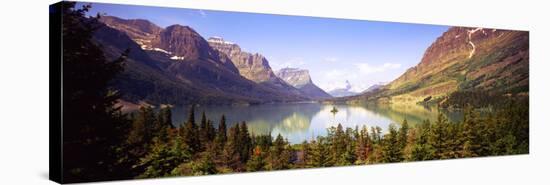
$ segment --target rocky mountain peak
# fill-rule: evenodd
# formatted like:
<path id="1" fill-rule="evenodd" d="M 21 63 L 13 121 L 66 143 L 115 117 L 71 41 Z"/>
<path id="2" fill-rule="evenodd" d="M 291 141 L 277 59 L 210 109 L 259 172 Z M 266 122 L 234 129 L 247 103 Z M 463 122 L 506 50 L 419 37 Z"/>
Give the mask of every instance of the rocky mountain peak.
<path id="1" fill-rule="evenodd" d="M 412 80 L 416 80 L 434 75 L 447 68 L 458 63 L 471 60 L 477 60 L 478 58 L 486 56 L 490 50 L 498 49 L 500 47 L 500 43 L 506 43 L 508 39 L 512 39 L 521 33 L 513 31 L 481 28 L 461 27 L 451 27 L 433 42 L 426 50 L 419 64 L 409 69 L 400 77 L 389 84 L 389 87 L 393 89 L 403 85 L 408 81 Z"/>
<path id="2" fill-rule="evenodd" d="M 311 77 L 307 69 L 292 68 L 282 68 L 276 72 L 276 75 L 287 83 L 300 90 L 304 94 L 315 99 L 322 99 L 329 98 L 332 96 L 327 93 L 321 89 L 312 82 Z"/>
<path id="3" fill-rule="evenodd" d="M 425 52 L 418 67 L 423 68 L 434 67 L 433 65 L 443 64 L 460 60 L 461 59 L 471 59 L 479 50 L 479 44 L 489 39 L 492 39 L 507 32 L 503 30 L 478 28 L 462 27 L 452 27 L 438 38 L 436 40 Z M 456 53 L 453 55 L 449 55 L 449 53 Z"/>
<path id="4" fill-rule="evenodd" d="M 182 58 L 183 60 L 188 59 L 199 59 L 218 58 L 215 52 L 211 49 L 206 41 L 196 31 L 191 28 L 187 26 L 176 25 L 172 25 L 160 32 L 158 37 L 151 41 L 151 46 L 154 48 L 160 48 L 170 53 L 175 56 Z"/>
<path id="5" fill-rule="evenodd" d="M 406 72 L 386 86 L 376 95 L 370 97 L 392 97 L 387 100 L 414 102 L 422 101 L 427 97 L 436 97 L 444 99 L 449 94 L 458 91 L 469 91 L 474 90 L 494 93 L 511 92 L 523 92 L 528 90 L 529 46 L 529 33 L 524 31 L 463 27 L 451 27 L 433 42 L 426 50 L 420 62 L 416 66 L 409 68 Z"/>
<path id="6" fill-rule="evenodd" d="M 311 78 L 309 74 L 309 71 L 305 69 L 293 68 L 283 68 L 279 70 L 275 74 L 286 82 L 294 86 L 295 87 L 299 88 L 305 85 L 312 83 Z"/>
<path id="7" fill-rule="evenodd" d="M 257 82 L 270 82 L 281 81 L 277 77 L 273 72 L 271 68 L 267 59 L 262 55 L 258 53 L 253 54 L 241 50 L 240 46 L 232 42 L 226 41 L 220 37 L 212 37 L 207 40 L 210 46 L 215 49 L 219 52 L 224 54 L 228 56 L 239 71 L 241 75 L 250 80 Z"/>

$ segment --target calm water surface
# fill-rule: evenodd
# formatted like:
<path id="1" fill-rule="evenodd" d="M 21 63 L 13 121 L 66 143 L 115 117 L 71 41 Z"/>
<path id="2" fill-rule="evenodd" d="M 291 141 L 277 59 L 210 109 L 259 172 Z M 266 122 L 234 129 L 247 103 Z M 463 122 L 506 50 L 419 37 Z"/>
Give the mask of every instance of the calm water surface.
<path id="1" fill-rule="evenodd" d="M 294 103 L 290 104 L 271 104 L 244 106 L 196 106 L 195 120 L 199 122 L 201 114 L 205 110 L 207 118 L 213 120 L 216 126 L 218 124 L 222 114 L 226 116 L 226 125 L 231 126 L 238 122 L 246 121 L 250 132 L 254 134 L 265 134 L 270 133 L 274 136 L 280 134 L 294 144 L 299 143 L 305 140 L 310 140 L 319 135 L 326 135 L 327 129 L 340 123 L 345 127 L 365 126 L 379 126 L 385 132 L 390 124 L 396 124 L 397 127 L 405 119 L 411 124 L 417 124 L 428 118 L 433 122 L 441 110 L 417 105 L 386 105 L 382 106 L 366 105 L 362 106 L 358 105 L 328 105 L 317 103 Z M 188 106 L 173 107 L 173 122 L 177 125 L 182 124 L 187 118 L 188 110 Z M 462 114 L 461 112 L 454 112 L 442 111 L 450 121 L 460 121 Z M 335 113 L 331 112 L 334 106 L 338 111 Z"/>

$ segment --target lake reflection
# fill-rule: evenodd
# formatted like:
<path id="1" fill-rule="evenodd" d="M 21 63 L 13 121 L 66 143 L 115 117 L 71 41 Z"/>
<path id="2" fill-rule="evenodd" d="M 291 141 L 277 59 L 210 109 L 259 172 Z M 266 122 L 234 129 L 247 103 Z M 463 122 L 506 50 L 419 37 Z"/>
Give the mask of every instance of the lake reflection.
<path id="1" fill-rule="evenodd" d="M 292 143 L 300 143 L 305 140 L 309 140 L 319 135 L 326 135 L 326 129 L 331 126 L 335 126 L 340 122 L 344 127 L 366 126 L 378 126 L 387 131 L 388 126 L 393 123 L 401 123 L 405 118 L 411 124 L 416 124 L 421 123 L 424 119 L 429 119 L 433 122 L 437 117 L 439 110 L 435 108 L 424 107 L 417 105 L 385 105 L 381 106 L 367 105 L 362 106 L 356 105 L 327 105 L 316 103 L 294 103 L 290 104 L 272 104 L 248 106 L 200 106 L 196 107 L 195 118 L 198 123 L 203 110 L 208 118 L 214 121 L 217 126 L 223 113 L 226 117 L 228 126 L 231 126 L 238 122 L 246 121 L 250 132 L 254 134 L 264 134 L 271 133 L 273 137 L 280 133 Z M 177 126 L 187 120 L 188 106 L 183 107 L 175 107 L 173 110 L 173 121 Z M 462 113 L 458 112 L 447 112 L 442 112 L 452 121 L 460 121 Z M 333 107 L 339 111 L 332 113 Z"/>

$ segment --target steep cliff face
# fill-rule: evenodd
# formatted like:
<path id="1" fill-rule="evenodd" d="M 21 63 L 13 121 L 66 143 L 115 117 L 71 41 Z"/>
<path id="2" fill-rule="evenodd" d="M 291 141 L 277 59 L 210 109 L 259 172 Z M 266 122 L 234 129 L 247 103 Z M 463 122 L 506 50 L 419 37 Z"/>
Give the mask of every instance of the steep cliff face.
<path id="1" fill-rule="evenodd" d="M 108 26 L 124 32 L 138 44 L 143 47 L 144 46 L 150 46 L 151 44 L 150 42 L 158 36 L 158 35 L 163 29 L 158 26 L 147 20 L 139 19 L 129 19 L 129 20 L 111 16 L 102 16 L 100 20 L 102 22 Z"/>
<path id="2" fill-rule="evenodd" d="M 97 32 L 95 38 L 97 42 L 102 44 L 107 52 L 112 53 L 113 57 L 121 54 L 125 49 L 130 49 L 130 56 L 127 69 L 116 81 L 116 85 L 125 95 L 126 100 L 135 101 L 145 100 L 154 103 L 184 104 L 193 103 L 216 104 L 250 103 L 282 102 L 307 100 L 307 98 L 300 95 L 298 90 L 281 80 L 282 88 L 272 85 L 267 85 L 250 80 L 240 75 L 238 70 L 228 56 L 212 48 L 206 40 L 189 26 L 173 25 L 163 29 L 145 20 L 126 20 L 113 17 L 104 17 L 100 20 L 107 26 Z"/>
<path id="3" fill-rule="evenodd" d="M 382 99 L 394 102 L 421 102 L 425 97 L 438 98 L 443 98 L 453 92 L 460 91 L 482 91 L 497 94 L 528 92 L 529 76 L 529 33 L 524 31 L 518 31 L 461 27 L 452 27 L 442 34 L 425 52 L 419 64 L 409 69 L 398 78 L 374 93 L 366 93 L 353 99 Z"/>
<path id="4" fill-rule="evenodd" d="M 240 75 L 246 78 L 255 82 L 263 85 L 270 88 L 287 93 L 290 96 L 301 96 L 311 98 L 306 94 L 304 94 L 300 91 L 283 80 L 276 76 L 269 64 L 268 60 L 262 55 L 258 53 L 253 54 L 241 50 L 240 46 L 232 42 L 226 41 L 222 38 L 218 37 L 213 37 L 208 39 L 208 42 L 212 48 L 223 54 L 229 58 L 231 62 L 235 65 L 238 70 Z"/>
<path id="5" fill-rule="evenodd" d="M 311 84 L 312 82 L 310 75 L 308 70 L 301 69 L 295 68 L 283 68 L 283 69 L 278 70 L 276 75 L 288 83 L 295 87 L 300 88 L 308 84 Z"/>
<path id="6" fill-rule="evenodd" d="M 321 89 L 313 83 L 309 74 L 309 70 L 294 68 L 284 68 L 276 72 L 276 75 L 287 83 L 299 89 L 303 93 L 310 97 L 316 99 L 320 99 L 331 98 L 331 95 L 330 95 Z"/>
<path id="7" fill-rule="evenodd" d="M 208 39 L 210 46 L 222 53 L 228 56 L 239 71 L 240 74 L 246 78 L 259 83 L 264 82 L 276 82 L 280 80 L 273 72 L 266 58 L 260 54 L 257 53 L 253 54 L 241 50 L 240 46 L 234 43 L 226 41 L 219 37 L 213 37 Z"/>
<path id="8" fill-rule="evenodd" d="M 173 25 L 169 26 L 164 29 L 146 20 L 138 19 L 123 19 L 111 16 L 104 16 L 99 20 L 111 28 L 116 29 L 125 33 L 144 50 L 159 52 L 167 56 L 172 60 L 176 61 L 195 60 L 199 59 L 214 62 L 220 64 L 233 72 L 238 73 L 237 69 L 231 61 L 225 56 L 220 54 L 215 50 L 211 48 L 206 40 L 191 27 L 179 25 Z"/>

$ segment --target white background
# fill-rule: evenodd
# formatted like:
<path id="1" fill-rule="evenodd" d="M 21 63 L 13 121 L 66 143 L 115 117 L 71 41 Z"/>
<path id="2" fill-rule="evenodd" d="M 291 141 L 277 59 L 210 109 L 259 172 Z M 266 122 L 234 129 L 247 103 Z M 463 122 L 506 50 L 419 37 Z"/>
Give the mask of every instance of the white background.
<path id="1" fill-rule="evenodd" d="M 400 22 L 489 27 L 526 30 L 530 30 L 530 56 L 531 138 L 529 155 L 455 160 L 378 165 L 368 166 L 331 168 L 212 176 L 173 178 L 165 179 L 109 182 L 108 184 L 248 184 L 350 184 L 396 184 L 400 183 L 419 184 L 548 184 L 549 164 L 549 148 L 550 116 L 547 110 L 550 80 L 549 17 L 550 6 L 543 0 L 487 1 L 465 0 L 446 1 L 440 0 L 401 0 L 349 1 L 345 0 L 319 1 L 275 0 L 100 0 L 95 2 L 130 3 L 135 4 L 268 13 Z M 11 0 L 2 2 L 0 13 L 0 178 L 0 184 L 55 184 L 48 180 L 48 20 L 48 5 L 55 2 L 51 0 Z"/>

